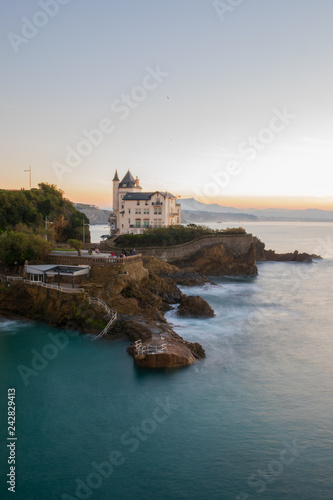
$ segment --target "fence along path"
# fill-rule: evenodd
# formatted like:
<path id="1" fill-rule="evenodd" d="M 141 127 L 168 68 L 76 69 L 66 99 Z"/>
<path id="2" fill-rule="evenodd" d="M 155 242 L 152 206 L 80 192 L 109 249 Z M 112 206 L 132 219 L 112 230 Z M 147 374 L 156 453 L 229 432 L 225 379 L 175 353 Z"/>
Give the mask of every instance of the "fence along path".
<path id="1" fill-rule="evenodd" d="M 1 274 L 0 275 L 0 281 L 18 281 L 26 283 L 30 285 L 35 285 L 40 286 L 45 288 L 54 289 L 62 292 L 69 293 L 83 293 L 85 289 L 81 288 L 77 288 L 63 287 L 56 285 L 45 283 L 38 281 L 34 281 L 25 279 L 21 277 L 13 276 L 8 276 Z"/>
<path id="2" fill-rule="evenodd" d="M 110 317 L 110 318 L 107 324 L 104 329 L 100 332 L 100 334 L 93 339 L 93 341 L 98 339 L 102 337 L 110 328 L 117 318 L 117 312 L 113 310 L 111 310 L 107 304 L 102 300 L 96 297 L 94 297 L 88 296 L 88 300 L 90 304 L 97 304 L 104 308 L 104 309 Z"/>

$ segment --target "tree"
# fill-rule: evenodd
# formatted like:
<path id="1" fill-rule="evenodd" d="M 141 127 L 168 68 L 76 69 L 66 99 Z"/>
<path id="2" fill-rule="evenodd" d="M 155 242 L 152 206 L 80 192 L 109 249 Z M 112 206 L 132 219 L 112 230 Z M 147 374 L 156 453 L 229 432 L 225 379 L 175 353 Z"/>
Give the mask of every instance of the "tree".
<path id="1" fill-rule="evenodd" d="M 69 239 L 68 238 L 67 243 L 74 248 L 78 252 L 78 256 L 81 256 L 81 250 L 83 247 L 83 242 L 79 240 L 75 239 Z"/>
<path id="2" fill-rule="evenodd" d="M 49 242 L 39 236 L 20 232 L 11 231 L 0 235 L 0 259 L 3 264 L 10 266 L 12 266 L 16 264 L 23 265 L 26 260 L 34 263 L 43 262 L 48 254 L 50 253 L 52 248 Z"/>
<path id="3" fill-rule="evenodd" d="M 46 218 L 50 228 L 50 223 L 53 223 L 54 233 L 54 237 L 56 241 L 63 242 L 70 238 L 75 239 L 82 239 L 83 228 L 85 228 L 85 240 L 90 242 L 90 237 L 89 228 L 84 226 L 89 224 L 88 218 L 81 212 L 77 211 L 71 202 L 64 197 L 64 193 L 52 184 L 40 183 L 38 188 L 33 188 L 29 190 L 13 191 L 0 189 L 0 231 L 10 231 L 14 230 L 16 225 L 23 224 L 33 229 L 33 234 L 45 234 Z"/>

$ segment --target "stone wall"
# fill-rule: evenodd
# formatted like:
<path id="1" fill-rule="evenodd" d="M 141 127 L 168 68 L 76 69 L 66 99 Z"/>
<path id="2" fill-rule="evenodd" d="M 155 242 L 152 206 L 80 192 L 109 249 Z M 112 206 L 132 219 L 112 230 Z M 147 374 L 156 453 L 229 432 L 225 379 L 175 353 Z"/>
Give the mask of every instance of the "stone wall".
<path id="1" fill-rule="evenodd" d="M 203 236 L 192 241 L 179 245 L 167 247 L 154 247 L 140 248 L 139 250 L 141 255 L 148 256 L 152 256 L 169 263 L 177 262 L 186 260 L 199 251 L 203 249 L 211 247 L 218 244 L 222 244 L 227 252 L 231 252 L 236 257 L 247 253 L 250 249 L 253 242 L 253 238 L 252 234 L 241 234 L 237 235 L 227 234 L 221 235 Z"/>
<path id="2" fill-rule="evenodd" d="M 87 265 L 91 266 L 90 277 L 93 280 L 98 280 L 101 282 L 109 281 L 113 277 L 120 275 L 127 275 L 131 276 L 138 281 L 140 281 L 148 276 L 148 270 L 143 267 L 142 255 L 131 256 L 119 259 L 105 258 L 96 256 L 92 257 L 66 256 L 62 256 L 49 255 L 46 261 L 47 264 L 76 265 Z"/>

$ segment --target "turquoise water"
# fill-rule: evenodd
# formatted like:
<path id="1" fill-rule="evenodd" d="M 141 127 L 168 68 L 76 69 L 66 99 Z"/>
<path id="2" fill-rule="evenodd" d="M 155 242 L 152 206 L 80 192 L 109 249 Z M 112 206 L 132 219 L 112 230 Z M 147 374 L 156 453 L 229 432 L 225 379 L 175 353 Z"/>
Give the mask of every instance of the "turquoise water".
<path id="1" fill-rule="evenodd" d="M 16 494 L 6 491 L 6 476 L 8 472 L 5 425 L 1 425 L 1 473 L 0 498 L 14 498 L 18 500 L 83 499 L 109 500 L 116 499 L 160 500 L 183 499 L 204 500 L 287 499 L 322 500 L 333 499 L 333 435 L 333 373 L 332 296 L 333 260 L 326 259 L 313 264 L 273 263 L 259 264 L 259 277 L 245 279 L 219 278 L 216 287 L 182 289 L 185 293 L 202 295 L 214 308 L 217 317 L 207 320 L 181 319 L 171 310 L 166 317 L 184 338 L 200 342 L 206 349 L 207 358 L 185 369 L 153 371 L 136 369 L 126 350 L 127 342 L 91 341 L 90 335 L 74 335 L 34 322 L 2 319 L 0 324 L 1 358 L 1 422 L 5 422 L 8 387 L 16 388 Z"/>

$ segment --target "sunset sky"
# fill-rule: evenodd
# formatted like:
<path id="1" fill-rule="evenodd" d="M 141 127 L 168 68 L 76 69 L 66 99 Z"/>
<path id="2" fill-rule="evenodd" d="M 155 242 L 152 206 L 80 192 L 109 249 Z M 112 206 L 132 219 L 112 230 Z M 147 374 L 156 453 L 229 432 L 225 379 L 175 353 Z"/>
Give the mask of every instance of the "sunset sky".
<path id="1" fill-rule="evenodd" d="M 169 0 L 164 2 L 153 0 L 94 1 L 78 0 L 17 0 L 2 3 L 1 28 L 1 179 L 0 188 L 29 188 L 29 174 L 23 171 L 32 167 L 32 183 L 35 188 L 39 182 L 55 183 L 72 201 L 112 207 L 112 179 L 116 168 L 122 177 L 128 169 L 139 178 L 144 191 L 167 190 L 183 197 L 193 197 L 200 201 L 244 208 L 250 207 L 333 208 L 332 178 L 333 154 L 333 111 L 332 88 L 333 79 L 332 0 Z"/>

